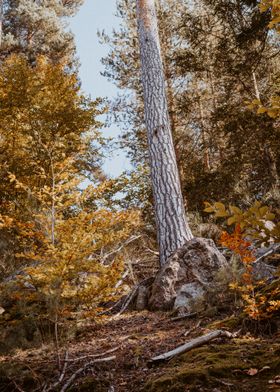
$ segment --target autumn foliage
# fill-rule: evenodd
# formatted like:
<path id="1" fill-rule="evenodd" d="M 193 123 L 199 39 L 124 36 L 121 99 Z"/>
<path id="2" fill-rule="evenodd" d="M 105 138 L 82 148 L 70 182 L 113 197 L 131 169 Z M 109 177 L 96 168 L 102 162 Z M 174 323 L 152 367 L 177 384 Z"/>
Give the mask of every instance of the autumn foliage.
<path id="1" fill-rule="evenodd" d="M 0 161 L 1 183 L 0 232 L 5 241 L 1 268 L 6 276 L 15 272 L 15 277 L 1 283 L 2 302 L 12 301 L 14 312 L 22 313 L 23 306 L 40 317 L 56 320 L 75 314 L 95 316 L 102 304 L 121 294 L 117 284 L 121 277 L 123 269 L 122 253 L 117 250 L 136 228 L 138 224 L 138 211 L 114 210 L 105 195 L 111 191 L 112 181 L 106 180 L 100 168 L 104 141 L 98 130 L 100 123 L 94 118 L 102 112 L 98 101 L 92 102 L 81 93 L 76 74 L 66 72 L 64 64 L 53 65 L 44 57 L 38 58 L 36 65 L 31 66 L 22 56 L 11 56 L 2 65 L 0 72 L 0 129 L 1 133 L 0 146 L 2 152 Z"/>
<path id="2" fill-rule="evenodd" d="M 221 245 L 231 250 L 239 259 L 243 267 L 242 277 L 241 281 L 231 282 L 230 288 L 240 293 L 244 304 L 244 311 L 251 318 L 257 320 L 265 318 L 269 318 L 280 309 L 280 293 L 279 278 L 275 277 L 275 284 L 273 284 L 271 290 L 264 290 L 268 282 L 263 279 L 258 279 L 254 274 L 254 263 L 256 262 L 255 249 L 258 244 L 270 244 L 275 242 L 279 242 L 279 222 L 275 221 L 278 215 L 272 213 L 268 207 L 256 202 L 252 207 L 244 211 L 237 207 L 233 206 L 226 207 L 223 203 L 206 204 L 206 212 L 214 213 L 217 218 L 227 218 L 227 225 L 233 226 L 233 231 L 223 231 L 220 240 Z"/>

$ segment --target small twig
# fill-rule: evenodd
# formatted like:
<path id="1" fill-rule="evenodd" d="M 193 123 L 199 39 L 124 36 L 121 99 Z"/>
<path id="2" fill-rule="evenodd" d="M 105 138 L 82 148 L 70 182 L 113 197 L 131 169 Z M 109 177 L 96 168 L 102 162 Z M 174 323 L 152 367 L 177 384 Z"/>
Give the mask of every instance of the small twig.
<path id="1" fill-rule="evenodd" d="M 59 345 L 58 328 L 58 315 L 56 311 L 55 318 L 55 342 L 57 358 L 58 365 L 59 371 L 61 368 L 61 360 L 59 352 Z"/>
<path id="2" fill-rule="evenodd" d="M 116 356 L 112 356 L 110 357 L 109 357 L 97 359 L 86 364 L 82 367 L 80 368 L 74 373 L 72 375 L 68 380 L 63 386 L 60 391 L 61 392 L 65 392 L 73 382 L 79 374 L 80 374 L 84 371 L 89 367 L 97 363 L 107 362 L 112 361 L 116 359 Z"/>
<path id="3" fill-rule="evenodd" d="M 124 279 L 128 276 L 129 272 L 130 272 L 128 268 L 121 277 L 119 281 L 115 284 L 115 288 L 116 288 L 120 287 L 123 283 Z"/>
<path id="4" fill-rule="evenodd" d="M 13 383 L 17 390 L 21 392 L 26 392 L 15 382 L 17 381 L 12 380 Z"/>
<path id="5" fill-rule="evenodd" d="M 187 331 L 184 333 L 185 338 L 186 337 L 191 333 L 200 327 L 201 324 L 203 320 L 199 320 L 199 321 L 195 326 L 191 328 Z"/>
<path id="6" fill-rule="evenodd" d="M 104 264 L 107 259 L 111 256 L 119 252 L 126 246 L 130 244 L 130 243 L 135 241 L 141 238 L 143 236 L 141 235 L 137 235 L 139 236 L 134 236 L 130 238 L 121 245 L 118 248 L 103 256 L 102 257 L 102 264 Z"/>
<path id="7" fill-rule="evenodd" d="M 69 354 L 68 349 L 65 354 L 64 363 L 63 368 L 59 377 L 58 381 L 52 384 L 48 387 L 46 383 L 45 387 L 44 385 L 43 392 L 47 392 L 51 390 L 55 390 L 55 388 L 59 386 L 63 380 L 65 376 L 66 371 L 68 364 L 68 356 Z"/>

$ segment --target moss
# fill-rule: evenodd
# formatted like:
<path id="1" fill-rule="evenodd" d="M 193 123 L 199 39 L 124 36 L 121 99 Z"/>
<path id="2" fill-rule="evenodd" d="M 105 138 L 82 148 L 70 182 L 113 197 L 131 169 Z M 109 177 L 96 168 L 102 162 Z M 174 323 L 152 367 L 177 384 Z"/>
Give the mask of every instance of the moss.
<path id="1" fill-rule="evenodd" d="M 214 322 L 209 325 L 208 326 L 209 329 L 214 329 L 225 328 L 230 331 L 233 330 L 234 330 L 242 325 L 245 315 L 243 314 L 239 314 L 241 315 L 228 317 L 222 320 L 219 320 Z"/>
<path id="2" fill-rule="evenodd" d="M 228 391 L 228 384 L 232 386 L 230 390 L 241 392 L 250 390 L 252 388 L 256 392 L 264 392 L 268 387 L 268 380 L 279 374 L 280 368 L 280 360 L 279 356 L 280 348 L 280 344 L 272 344 L 268 342 L 241 340 L 234 340 L 230 344 L 216 345 L 210 345 L 195 349 L 170 362 L 168 366 L 165 370 L 165 375 L 157 379 L 149 381 L 146 385 L 144 390 L 147 392 L 188 391 L 213 391 L 216 387 L 221 391 Z M 257 373 L 254 377 L 247 375 L 247 369 L 254 368 L 260 370 L 267 366 L 265 371 Z"/>
<path id="3" fill-rule="evenodd" d="M 159 392 L 163 392 L 167 391 L 172 392 L 182 392 L 182 386 L 190 385 L 194 388 L 196 388 L 203 384 L 207 383 L 207 373 L 203 370 L 199 371 L 196 369 L 195 371 L 189 370 L 178 374 L 176 379 L 172 376 L 165 376 L 153 383 L 148 383 L 144 391 Z"/>

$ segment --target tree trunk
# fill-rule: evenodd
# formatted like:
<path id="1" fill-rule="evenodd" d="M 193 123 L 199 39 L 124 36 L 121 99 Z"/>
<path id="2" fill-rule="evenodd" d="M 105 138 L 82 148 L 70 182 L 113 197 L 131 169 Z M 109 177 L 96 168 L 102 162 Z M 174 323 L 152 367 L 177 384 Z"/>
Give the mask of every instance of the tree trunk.
<path id="1" fill-rule="evenodd" d="M 0 0 L 0 49 L 2 46 L 2 36 L 3 32 L 2 34 L 3 26 L 3 0 Z"/>
<path id="2" fill-rule="evenodd" d="M 144 93 L 145 113 L 145 120 L 148 136 L 148 141 L 152 182 L 155 207 L 155 212 L 161 265 L 163 265 L 171 254 L 193 237 L 186 219 L 175 153 L 171 132 L 170 122 L 168 111 L 165 87 L 165 82 L 159 40 L 156 14 L 154 0 L 137 0 L 137 8 L 138 32 L 139 39 L 143 89 Z"/>

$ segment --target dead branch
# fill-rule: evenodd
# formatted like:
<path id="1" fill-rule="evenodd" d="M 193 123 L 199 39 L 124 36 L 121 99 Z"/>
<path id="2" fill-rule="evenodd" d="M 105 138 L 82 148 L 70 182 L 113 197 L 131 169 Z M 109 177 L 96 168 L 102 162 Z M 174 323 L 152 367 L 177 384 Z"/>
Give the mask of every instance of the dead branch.
<path id="1" fill-rule="evenodd" d="M 119 281 L 115 284 L 115 288 L 116 288 L 120 287 L 123 283 L 124 280 L 128 275 L 130 271 L 128 270 L 130 269 L 126 270 L 122 276 L 121 277 Z"/>
<path id="2" fill-rule="evenodd" d="M 185 332 L 184 335 L 186 337 L 191 333 L 198 329 L 200 326 L 203 320 L 199 320 L 197 324 L 196 325 Z"/>
<path id="3" fill-rule="evenodd" d="M 150 278 L 148 278 L 135 285 L 132 289 L 129 294 L 126 295 L 125 300 L 123 297 L 118 300 L 113 306 L 108 309 L 98 313 L 99 317 L 101 315 L 107 315 L 111 314 L 121 306 L 121 309 L 112 317 L 116 317 L 120 315 L 128 309 L 128 308 L 135 298 L 138 292 L 138 290 L 140 286 L 144 286 L 152 280 L 154 280 L 154 277 Z"/>
<path id="4" fill-rule="evenodd" d="M 58 380 L 52 384 L 50 385 L 48 385 L 48 383 L 45 384 L 42 389 L 42 392 L 48 392 L 52 390 L 54 390 L 62 383 L 63 379 L 64 379 L 68 364 L 68 356 L 69 354 L 68 349 L 65 354 L 64 363 L 63 367 Z"/>
<path id="5" fill-rule="evenodd" d="M 112 361 L 116 359 L 116 356 L 110 356 L 112 357 L 100 358 L 95 360 L 87 363 L 76 371 L 72 375 L 68 380 L 63 386 L 60 391 L 61 392 L 65 392 L 74 381 L 78 375 L 82 373 L 84 371 L 89 367 L 94 365 L 98 363 L 107 362 Z"/>
<path id="6" fill-rule="evenodd" d="M 121 309 L 120 310 L 116 315 L 117 316 L 121 315 L 129 306 L 134 299 L 136 295 L 139 288 L 140 284 L 137 284 L 132 290 L 131 292 L 127 297 L 123 304 Z"/>
<path id="7" fill-rule="evenodd" d="M 66 351 L 64 360 L 64 364 L 61 374 L 59 378 L 58 383 L 61 383 L 63 380 L 65 376 L 65 373 L 67 368 L 67 364 L 69 352 L 67 351 Z"/>
<path id="8" fill-rule="evenodd" d="M 106 351 L 102 353 L 96 354 L 91 354 L 76 358 L 70 359 L 65 360 L 68 362 L 77 362 L 86 359 L 91 358 L 95 358 L 104 357 L 102 356 L 110 354 L 118 350 L 122 346 L 118 346 L 118 347 L 113 348 Z"/>
<path id="9" fill-rule="evenodd" d="M 111 307 L 110 308 L 98 313 L 98 316 L 104 315 L 108 315 L 112 313 L 120 307 L 121 305 L 126 299 L 125 300 L 123 295 L 115 304 Z"/>
<path id="10" fill-rule="evenodd" d="M 24 390 L 15 382 L 17 381 L 12 380 L 13 383 L 16 389 L 20 392 L 24 392 Z"/>
<path id="11" fill-rule="evenodd" d="M 102 264 L 104 264 L 108 258 L 115 254 L 120 252 L 124 247 L 137 240 L 141 238 L 142 236 L 143 235 L 139 235 L 137 236 L 133 236 L 126 241 L 116 249 L 107 254 L 103 256 L 102 257 Z"/>
<path id="12" fill-rule="evenodd" d="M 44 388 L 44 390 L 48 391 L 53 390 L 59 386 L 62 382 L 65 376 L 66 371 L 68 364 L 68 351 L 66 351 L 65 355 L 63 368 L 59 377 L 58 381 L 53 384 L 47 389 Z"/>
<path id="13" fill-rule="evenodd" d="M 157 251 L 155 251 L 146 246 L 143 248 L 150 253 L 156 256 L 159 256 L 159 252 Z"/>
<path id="14" fill-rule="evenodd" d="M 201 346 L 219 337 L 224 337 L 231 338 L 232 334 L 227 331 L 221 330 L 216 330 L 214 331 L 209 333 L 205 335 L 203 335 L 188 342 L 183 345 L 163 354 L 159 355 L 155 357 L 150 360 L 151 363 L 155 363 L 171 359 L 175 356 L 182 354 L 193 349 Z"/>
<path id="15" fill-rule="evenodd" d="M 264 258 L 270 255 L 271 254 L 275 253 L 280 247 L 280 244 L 275 245 L 277 246 L 272 247 L 272 249 L 271 249 L 256 259 L 253 263 L 254 264 L 258 263 L 260 261 Z"/>
<path id="16" fill-rule="evenodd" d="M 195 313 L 190 313 L 181 315 L 176 317 L 171 318 L 171 321 L 178 321 L 186 319 L 195 317 L 196 315 L 197 317 L 197 312 L 193 312 Z"/>
<path id="17" fill-rule="evenodd" d="M 140 282 L 139 284 L 135 285 L 130 293 L 127 297 L 123 304 L 121 310 L 114 316 L 118 316 L 120 315 L 126 310 L 127 310 L 130 305 L 133 301 L 137 295 L 139 291 L 139 287 L 144 286 L 145 286 L 150 283 L 150 281 L 154 279 L 155 278 L 147 278 Z"/>

